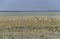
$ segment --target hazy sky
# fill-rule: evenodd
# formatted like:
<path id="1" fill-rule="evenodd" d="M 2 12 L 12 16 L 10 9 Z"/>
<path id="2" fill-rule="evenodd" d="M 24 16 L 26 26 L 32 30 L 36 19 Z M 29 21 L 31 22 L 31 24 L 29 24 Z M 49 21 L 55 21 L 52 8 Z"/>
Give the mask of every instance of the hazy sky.
<path id="1" fill-rule="evenodd" d="M 36 10 L 60 10 L 60 0 L 0 0 L 0 11 L 23 11 Z"/>

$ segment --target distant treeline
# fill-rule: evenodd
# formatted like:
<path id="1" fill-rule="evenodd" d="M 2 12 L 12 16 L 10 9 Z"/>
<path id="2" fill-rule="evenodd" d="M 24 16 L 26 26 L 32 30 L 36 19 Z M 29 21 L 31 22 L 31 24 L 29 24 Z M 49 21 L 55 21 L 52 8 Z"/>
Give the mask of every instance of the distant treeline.
<path id="1" fill-rule="evenodd" d="M 32 10 L 30 11 L 0 11 L 1 12 L 60 12 L 60 10 Z"/>

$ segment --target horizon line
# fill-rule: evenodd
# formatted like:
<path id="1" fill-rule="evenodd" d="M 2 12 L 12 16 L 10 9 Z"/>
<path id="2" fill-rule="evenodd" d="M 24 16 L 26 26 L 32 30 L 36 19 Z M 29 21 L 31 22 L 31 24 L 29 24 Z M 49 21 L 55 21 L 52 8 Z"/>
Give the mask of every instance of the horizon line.
<path id="1" fill-rule="evenodd" d="M 60 12 L 60 10 L 45 10 L 35 11 L 31 10 L 33 11 L 0 11 L 1 12 Z"/>

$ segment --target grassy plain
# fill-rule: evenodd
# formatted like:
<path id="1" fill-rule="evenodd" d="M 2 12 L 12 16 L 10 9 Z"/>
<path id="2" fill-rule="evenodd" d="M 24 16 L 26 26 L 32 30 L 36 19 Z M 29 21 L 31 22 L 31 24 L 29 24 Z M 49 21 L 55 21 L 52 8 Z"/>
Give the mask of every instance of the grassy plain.
<path id="1" fill-rule="evenodd" d="M 47 30 L 48 31 L 60 31 L 60 16 L 0 16 L 0 31 L 15 31 L 19 32 L 24 31 L 30 31 L 34 30 L 41 31 Z"/>

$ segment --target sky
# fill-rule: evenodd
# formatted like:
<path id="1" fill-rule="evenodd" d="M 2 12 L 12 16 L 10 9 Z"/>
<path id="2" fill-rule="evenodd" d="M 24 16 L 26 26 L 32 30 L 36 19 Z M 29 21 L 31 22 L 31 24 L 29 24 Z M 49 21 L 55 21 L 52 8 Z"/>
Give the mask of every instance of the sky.
<path id="1" fill-rule="evenodd" d="M 60 0 L 0 0 L 0 11 L 31 11 L 34 10 L 32 11 L 36 10 L 34 11 L 47 10 L 60 10 Z"/>

